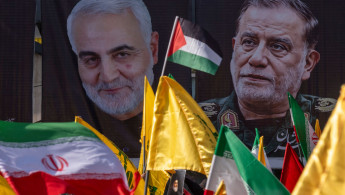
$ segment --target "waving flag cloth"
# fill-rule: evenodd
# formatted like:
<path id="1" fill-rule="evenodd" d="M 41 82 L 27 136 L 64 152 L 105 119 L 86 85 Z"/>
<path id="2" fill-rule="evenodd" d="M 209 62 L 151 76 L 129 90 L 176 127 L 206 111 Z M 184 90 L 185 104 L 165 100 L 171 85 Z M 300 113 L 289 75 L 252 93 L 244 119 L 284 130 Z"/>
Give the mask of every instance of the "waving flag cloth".
<path id="1" fill-rule="evenodd" d="M 19 194 L 87 194 L 130 194 L 126 179 L 126 174 L 119 160 L 109 148 L 91 131 L 79 123 L 70 122 L 60 123 L 17 123 L 0 121 L 0 172 L 15 191 Z"/>
<path id="2" fill-rule="evenodd" d="M 135 195 L 142 195 L 144 192 L 145 185 L 144 181 L 140 176 L 135 166 L 130 160 L 126 154 L 121 150 L 111 141 L 81 118 L 82 117 L 76 116 L 75 118 L 75 122 L 80 124 L 92 131 L 110 150 L 117 156 L 121 163 L 126 173 L 128 185 L 134 192 Z M 140 181 L 137 181 L 135 177 L 138 177 L 136 178 Z"/>
<path id="3" fill-rule="evenodd" d="M 218 44 L 210 35 L 210 34 L 199 26 L 185 19 L 176 17 L 175 25 L 173 28 L 174 30 L 170 42 L 167 55 L 167 60 L 172 62 L 186 66 L 195 69 L 215 75 L 222 60 L 222 54 L 220 48 Z"/>
<path id="4" fill-rule="evenodd" d="M 257 128 L 255 128 L 256 132 L 256 136 L 254 142 L 251 152 L 270 172 L 272 172 L 268 159 L 263 146 L 263 136 L 261 136 L 261 139 Z"/>
<path id="5" fill-rule="evenodd" d="M 144 164 L 146 164 L 147 154 L 149 147 L 150 140 L 151 136 L 153 119 L 154 101 L 155 98 L 154 93 L 145 75 L 144 90 L 143 113 L 142 129 L 141 134 L 141 139 L 142 145 L 138 170 L 142 175 L 145 171 Z M 148 190 L 150 194 L 164 194 L 166 184 L 169 179 L 170 175 L 164 171 L 151 171 L 146 174 L 149 174 L 148 181 Z"/>
<path id="6" fill-rule="evenodd" d="M 287 143 L 285 151 L 284 160 L 281 175 L 280 180 L 289 191 L 290 192 L 292 192 L 303 170 L 303 166 L 299 160 L 298 156 L 292 148 L 290 144 L 288 143 Z"/>
<path id="7" fill-rule="evenodd" d="M 190 95 L 173 79 L 163 76 L 160 79 L 156 94 L 154 110 L 154 122 L 149 149 L 147 167 L 148 170 L 165 170 L 184 169 L 198 172 L 203 174 L 208 175 L 216 142 L 217 132 L 209 119 Z"/>
<path id="8" fill-rule="evenodd" d="M 296 136 L 299 139 L 296 139 L 300 144 L 302 151 L 306 161 L 308 161 L 308 159 L 311 153 L 318 141 L 318 138 L 314 130 L 302 110 L 299 106 L 297 102 L 290 93 L 288 93 L 288 97 L 289 101 L 290 111 L 292 118 L 292 120 Z"/>
<path id="9" fill-rule="evenodd" d="M 344 177 L 345 173 L 345 160 L 344 162 L 345 151 L 345 84 L 341 88 L 341 93 L 336 105 L 323 131 L 318 144 L 315 148 L 298 181 L 292 194 L 295 195 L 314 194 L 327 195 L 344 194 L 345 190 L 345 181 Z"/>
<path id="10" fill-rule="evenodd" d="M 223 180 L 225 185 L 226 191 L 228 195 L 256 194 L 261 195 L 272 194 L 276 195 L 285 194 L 290 194 L 287 190 L 272 173 L 269 172 L 251 153 L 246 147 L 228 127 L 222 125 L 220 132 L 212 163 L 211 172 L 208 178 L 204 195 L 213 195 L 217 188 L 221 180 Z"/>

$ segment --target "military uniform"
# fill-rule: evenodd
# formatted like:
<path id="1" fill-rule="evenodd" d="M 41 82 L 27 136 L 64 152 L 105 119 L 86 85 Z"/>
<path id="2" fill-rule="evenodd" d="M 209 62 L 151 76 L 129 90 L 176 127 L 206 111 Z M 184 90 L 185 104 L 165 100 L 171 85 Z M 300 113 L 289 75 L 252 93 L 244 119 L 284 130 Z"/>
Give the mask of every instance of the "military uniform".
<path id="1" fill-rule="evenodd" d="M 260 136 L 264 136 L 264 140 L 265 152 L 269 158 L 270 164 L 276 175 L 279 177 L 281 171 L 286 144 L 288 141 L 297 153 L 299 156 L 299 153 L 291 119 L 290 111 L 287 111 L 286 116 L 281 118 L 276 118 L 253 120 L 245 120 L 239 109 L 236 92 L 232 92 L 230 96 L 223 98 L 209 100 L 199 103 L 200 106 L 213 123 L 218 131 L 222 125 L 229 127 L 248 148 L 251 149 L 255 138 L 255 128 L 259 129 Z M 319 119 L 321 128 L 323 127 L 327 121 L 330 114 L 335 105 L 336 100 L 331 98 L 322 98 L 314 96 L 298 94 L 296 100 L 308 119 L 313 128 L 315 125 L 316 119 Z"/>

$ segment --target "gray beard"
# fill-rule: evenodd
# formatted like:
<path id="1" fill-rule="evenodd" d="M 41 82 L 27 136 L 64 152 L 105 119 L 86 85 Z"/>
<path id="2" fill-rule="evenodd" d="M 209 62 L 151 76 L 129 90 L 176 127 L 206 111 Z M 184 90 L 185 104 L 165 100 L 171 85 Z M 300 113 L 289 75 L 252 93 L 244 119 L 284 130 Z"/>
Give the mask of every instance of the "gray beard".
<path id="1" fill-rule="evenodd" d="M 139 106 L 143 99 L 144 87 L 144 76 L 146 75 L 148 80 L 151 85 L 154 79 L 154 75 L 152 69 L 153 65 L 149 66 L 145 73 L 137 77 L 133 80 L 129 80 L 124 78 L 125 77 L 120 77 L 110 83 L 106 83 L 102 82 L 94 86 L 84 83 L 82 83 L 88 97 L 102 110 L 108 114 L 113 115 L 122 115 L 130 112 L 134 110 Z M 129 86 L 130 92 L 125 94 L 121 93 L 110 94 L 101 96 L 97 93 L 101 89 L 107 89 L 114 88 L 122 86 Z"/>
<path id="2" fill-rule="evenodd" d="M 255 85 L 249 85 L 240 80 L 236 85 L 234 80 L 233 80 L 235 91 L 239 99 L 246 102 L 249 102 L 264 106 L 268 106 L 276 104 L 283 102 L 287 99 L 287 92 L 298 91 L 302 83 L 301 79 L 302 71 L 297 71 L 292 69 L 288 69 L 286 74 L 280 78 L 275 77 L 271 79 L 271 85 L 261 86 L 260 87 Z M 257 70 L 250 70 L 253 72 L 257 73 Z"/>

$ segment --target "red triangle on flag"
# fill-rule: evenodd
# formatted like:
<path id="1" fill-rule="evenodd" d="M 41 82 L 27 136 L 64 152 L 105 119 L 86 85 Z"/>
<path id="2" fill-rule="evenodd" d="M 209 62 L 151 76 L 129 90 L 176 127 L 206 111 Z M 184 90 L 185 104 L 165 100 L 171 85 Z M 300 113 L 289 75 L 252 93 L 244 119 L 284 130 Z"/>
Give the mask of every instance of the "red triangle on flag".
<path id="1" fill-rule="evenodd" d="M 289 191 L 292 192 L 303 170 L 303 167 L 299 160 L 297 155 L 289 143 L 287 143 L 285 152 L 283 166 L 280 180 Z"/>
<path id="2" fill-rule="evenodd" d="M 186 45 L 186 41 L 184 35 L 179 21 L 177 21 L 177 22 L 173 37 L 172 37 L 168 54 L 168 58 L 170 56 L 178 50 L 183 46 Z"/>

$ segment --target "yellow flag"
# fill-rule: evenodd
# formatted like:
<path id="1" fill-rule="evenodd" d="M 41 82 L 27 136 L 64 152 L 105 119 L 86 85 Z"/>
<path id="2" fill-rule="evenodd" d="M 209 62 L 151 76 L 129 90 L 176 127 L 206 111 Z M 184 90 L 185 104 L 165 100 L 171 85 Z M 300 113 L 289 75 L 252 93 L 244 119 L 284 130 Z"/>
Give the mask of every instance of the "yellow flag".
<path id="1" fill-rule="evenodd" d="M 144 89 L 143 112 L 143 116 L 141 136 L 141 141 L 142 145 L 138 169 L 139 173 L 143 174 L 144 158 L 144 154 L 147 159 L 147 153 L 151 135 L 152 129 L 153 114 L 154 100 L 155 98 L 154 93 L 145 75 Z M 170 175 L 164 171 L 150 171 L 149 174 L 148 186 L 148 190 L 149 194 L 164 194 L 166 184 L 169 179 Z"/>
<path id="2" fill-rule="evenodd" d="M 154 104 L 154 100 L 155 98 L 154 93 L 148 81 L 146 76 L 145 75 L 144 87 L 144 91 L 143 110 L 142 129 L 141 134 L 141 142 L 142 144 L 140 157 L 138 170 L 141 174 L 143 173 L 143 169 L 144 163 L 143 164 L 144 156 L 145 154 L 145 160 L 147 157 L 147 153 L 150 140 L 150 138 L 152 130 L 153 112 Z M 145 138 L 145 143 L 143 143 L 144 141 L 144 136 Z"/>
<path id="3" fill-rule="evenodd" d="M 319 124 L 319 120 L 317 119 L 316 118 L 315 128 L 315 132 L 319 139 L 321 135 L 321 131 L 322 132 Z"/>
<path id="4" fill-rule="evenodd" d="M 266 168 L 265 156 L 263 144 L 263 136 L 260 137 L 259 146 L 258 157 L 258 161 L 260 161 Z"/>
<path id="5" fill-rule="evenodd" d="M 184 169 L 199 172 L 208 176 L 216 143 L 216 138 L 218 134 L 211 122 L 191 96 L 176 81 L 164 76 L 160 78 L 155 100 L 153 131 L 151 136 L 150 149 L 148 155 L 147 170 L 161 170 Z"/>
<path id="6" fill-rule="evenodd" d="M 15 195 L 15 193 L 8 183 L 5 178 L 3 178 L 0 174 L 0 194 L 3 195 Z"/>
<path id="7" fill-rule="evenodd" d="M 305 168 L 296 185 L 292 194 L 296 195 L 309 194 L 327 195 L 344 194 L 345 190 L 345 160 L 344 162 L 345 151 L 345 84 L 341 88 L 341 93 L 336 105 L 325 127 L 321 137 L 310 157 Z"/>
<path id="8" fill-rule="evenodd" d="M 79 123 L 92 131 L 101 141 L 107 145 L 118 158 L 123 166 L 125 170 L 129 187 L 132 188 L 134 184 L 134 173 L 138 171 L 137 170 L 135 166 L 130 160 L 126 154 L 122 151 L 111 141 L 102 134 L 97 130 L 90 125 L 81 118 L 77 116 L 75 118 L 75 122 Z M 135 195 L 140 195 L 144 194 L 145 183 L 143 179 L 141 178 L 136 190 L 135 191 Z"/>

